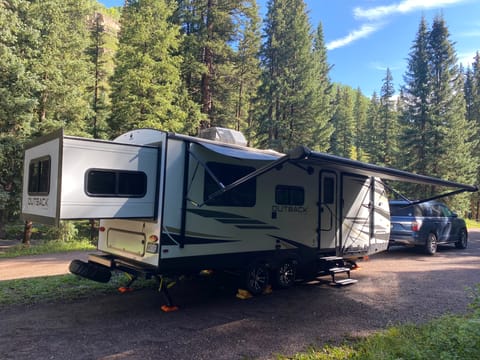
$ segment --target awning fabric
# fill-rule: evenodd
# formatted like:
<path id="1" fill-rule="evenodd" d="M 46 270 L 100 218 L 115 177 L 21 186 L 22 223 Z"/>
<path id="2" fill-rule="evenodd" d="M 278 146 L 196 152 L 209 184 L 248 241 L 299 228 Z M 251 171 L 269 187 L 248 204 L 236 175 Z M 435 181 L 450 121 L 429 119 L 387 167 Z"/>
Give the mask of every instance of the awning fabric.
<path id="1" fill-rule="evenodd" d="M 416 174 L 392 168 L 384 167 L 328 154 L 314 151 L 302 146 L 296 148 L 287 154 L 278 153 L 274 151 L 266 150 L 259 150 L 248 148 L 227 146 L 214 144 L 207 142 L 197 142 L 197 144 L 205 148 L 218 154 L 238 159 L 257 160 L 266 160 L 275 161 L 283 158 L 289 162 L 304 166 L 315 166 L 332 168 L 346 173 L 377 177 L 386 180 L 415 183 L 461 189 L 465 191 L 473 192 L 478 190 L 477 186 L 465 184 L 424 175 Z"/>

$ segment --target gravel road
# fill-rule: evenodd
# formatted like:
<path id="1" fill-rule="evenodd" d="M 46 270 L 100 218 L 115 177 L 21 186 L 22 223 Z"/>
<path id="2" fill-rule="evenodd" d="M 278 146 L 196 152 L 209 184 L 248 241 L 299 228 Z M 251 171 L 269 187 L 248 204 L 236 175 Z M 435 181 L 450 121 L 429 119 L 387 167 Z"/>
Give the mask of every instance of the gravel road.
<path id="1" fill-rule="evenodd" d="M 173 288 L 172 295 L 180 308 L 179 312 L 165 313 L 160 310 L 163 300 L 160 294 L 150 289 L 119 295 L 97 296 L 66 303 L 62 302 L 25 307 L 15 306 L 0 309 L 0 359 L 7 359 L 226 359 L 272 359 L 278 354 L 288 355 L 304 350 L 309 346 L 340 342 L 346 338 L 363 336 L 391 325 L 408 322 L 422 323 L 445 313 L 462 313 L 466 311 L 469 301 L 466 289 L 480 283 L 480 231 L 470 231 L 469 247 L 464 250 L 444 246 L 433 258 L 413 249 L 395 248 L 388 252 L 374 256 L 368 261 L 360 262 L 361 269 L 352 273 L 352 277 L 360 280 L 357 284 L 341 288 L 332 287 L 324 283 L 302 284 L 287 290 L 275 291 L 271 294 L 246 300 L 236 299 L 233 285 L 225 282 L 221 286 L 211 281 L 185 282 Z M 5 277 L 5 267 L 15 271 L 14 262 L 2 267 L 5 260 L 0 260 L 0 268 Z"/>

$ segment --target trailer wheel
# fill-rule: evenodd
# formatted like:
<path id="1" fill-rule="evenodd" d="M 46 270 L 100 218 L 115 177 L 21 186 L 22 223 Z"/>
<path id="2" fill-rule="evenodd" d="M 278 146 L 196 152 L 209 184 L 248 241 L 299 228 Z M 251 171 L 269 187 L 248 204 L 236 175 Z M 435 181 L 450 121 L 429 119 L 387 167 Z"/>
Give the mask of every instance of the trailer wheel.
<path id="1" fill-rule="evenodd" d="M 282 263 L 278 268 L 274 270 L 275 280 L 275 285 L 280 288 L 288 288 L 294 285 L 296 278 L 296 263 L 291 260 L 287 260 Z"/>
<path id="2" fill-rule="evenodd" d="M 251 294 L 256 295 L 262 294 L 266 289 L 269 284 L 269 271 L 267 267 L 263 264 L 259 263 L 260 264 L 255 264 L 251 265 L 247 268 L 246 277 L 246 288 Z"/>
<path id="3" fill-rule="evenodd" d="M 436 253 L 437 249 L 437 238 L 435 234 L 433 233 L 429 233 L 429 234 L 426 241 L 425 247 L 424 249 L 426 253 L 430 255 L 434 255 Z"/>
<path id="4" fill-rule="evenodd" d="M 103 283 L 109 282 L 111 275 L 111 271 L 107 268 L 103 266 L 90 263 L 86 263 L 80 260 L 73 260 L 70 264 L 69 268 L 70 272 L 76 275 L 95 281 Z"/>

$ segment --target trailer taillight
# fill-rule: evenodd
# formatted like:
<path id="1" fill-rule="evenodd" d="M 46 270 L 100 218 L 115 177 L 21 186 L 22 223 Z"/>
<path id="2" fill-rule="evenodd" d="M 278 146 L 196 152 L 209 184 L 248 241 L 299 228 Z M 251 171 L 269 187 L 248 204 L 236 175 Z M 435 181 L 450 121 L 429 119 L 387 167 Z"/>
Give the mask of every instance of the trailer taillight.
<path id="1" fill-rule="evenodd" d="M 158 241 L 158 239 L 159 241 L 158 236 L 154 235 L 150 235 L 149 238 L 149 242 L 153 242 L 154 243 Z"/>
<path id="2" fill-rule="evenodd" d="M 100 226 L 102 227 L 99 227 L 99 232 L 104 232 L 106 230 L 104 226 Z"/>
<path id="3" fill-rule="evenodd" d="M 411 227 L 412 231 L 416 232 L 420 230 L 422 223 L 423 222 L 416 220 L 418 221 L 413 221 Z"/>

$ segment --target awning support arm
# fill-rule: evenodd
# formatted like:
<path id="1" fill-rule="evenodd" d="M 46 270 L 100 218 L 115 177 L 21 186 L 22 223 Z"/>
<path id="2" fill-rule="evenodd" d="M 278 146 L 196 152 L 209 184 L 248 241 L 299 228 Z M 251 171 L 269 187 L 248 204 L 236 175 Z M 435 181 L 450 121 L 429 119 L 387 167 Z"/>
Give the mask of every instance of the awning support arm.
<path id="1" fill-rule="evenodd" d="M 411 202 L 412 205 L 415 205 L 430 201 L 435 200 L 442 198 L 459 194 L 467 191 L 472 192 L 471 190 L 465 189 L 459 189 L 454 191 L 453 191 L 435 196 L 429 198 Z"/>
<path id="2" fill-rule="evenodd" d="M 298 160 L 302 158 L 306 158 L 310 155 L 310 151 L 307 147 L 300 146 L 295 148 L 287 154 L 272 162 L 250 173 L 228 185 L 209 195 L 207 200 L 198 206 L 201 207 L 209 201 L 236 187 L 273 169 L 278 167 L 287 162 L 291 160 Z"/>

